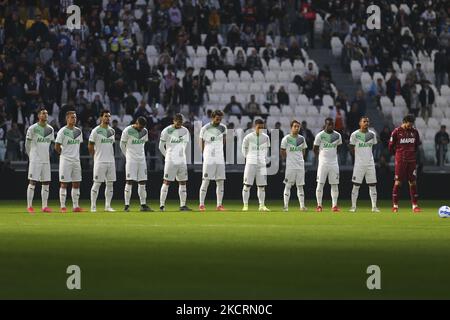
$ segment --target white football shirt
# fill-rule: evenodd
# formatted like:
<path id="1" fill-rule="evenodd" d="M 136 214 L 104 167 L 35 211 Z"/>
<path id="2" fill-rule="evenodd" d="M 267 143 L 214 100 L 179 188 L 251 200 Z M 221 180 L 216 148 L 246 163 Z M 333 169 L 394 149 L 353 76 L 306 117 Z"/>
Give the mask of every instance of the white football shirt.
<path id="1" fill-rule="evenodd" d="M 94 157 L 94 161 L 97 163 L 104 162 L 108 163 L 115 162 L 114 155 L 115 130 L 109 126 L 106 128 L 104 128 L 99 125 L 92 130 L 89 138 L 89 142 L 94 143 L 94 151 L 95 149 Z"/>
<path id="2" fill-rule="evenodd" d="M 286 170 L 291 169 L 303 169 L 304 165 L 303 150 L 307 149 L 306 141 L 304 137 L 300 135 L 294 136 L 289 134 L 282 139 L 280 148 L 286 150 Z"/>
<path id="3" fill-rule="evenodd" d="M 364 166 L 365 165 L 375 165 L 374 161 L 373 154 L 372 150 L 374 145 L 377 144 L 377 140 L 375 132 L 369 130 L 367 133 L 361 132 L 360 130 L 356 130 L 351 134 L 350 139 L 350 144 L 355 146 L 355 166 L 358 165 Z"/>
<path id="4" fill-rule="evenodd" d="M 48 124 L 44 127 L 38 124 L 40 123 L 35 123 L 28 128 L 26 135 L 26 139 L 31 141 L 30 148 L 30 152 L 29 156 L 30 162 L 39 163 L 43 163 L 45 164 L 50 163 L 49 154 L 49 147 L 51 143 L 55 140 L 54 133 L 54 129 Z"/>
<path id="5" fill-rule="evenodd" d="M 315 138 L 314 145 L 319 147 L 319 165 L 333 165 L 338 164 L 337 153 L 337 147 L 342 144 L 342 137 L 338 132 L 334 131 L 330 134 L 323 130 L 317 134 Z"/>
<path id="6" fill-rule="evenodd" d="M 177 129 L 172 125 L 170 125 L 161 132 L 160 139 L 165 145 L 166 149 L 166 153 L 165 160 L 167 162 L 179 164 L 187 164 L 186 155 L 186 148 L 190 140 L 190 134 L 187 128 L 183 126 Z"/>
<path id="7" fill-rule="evenodd" d="M 61 158 L 67 161 L 76 162 L 80 162 L 80 145 L 83 141 L 83 138 L 81 129 L 74 127 L 71 129 L 65 126 L 58 131 L 56 139 L 56 143 L 61 144 L 62 149 L 61 154 Z"/>
<path id="8" fill-rule="evenodd" d="M 242 152 L 246 159 L 246 164 L 266 165 L 267 161 L 268 152 L 270 147 L 270 140 L 268 135 L 263 133 L 258 134 L 254 131 L 244 137 L 242 144 Z"/>
<path id="9" fill-rule="evenodd" d="M 204 149 L 203 153 L 204 163 L 222 164 L 225 163 L 223 149 L 224 145 L 223 140 L 227 133 L 227 127 L 222 123 L 216 126 L 210 123 L 202 127 L 200 131 L 200 137 L 204 142 Z"/>
<path id="10" fill-rule="evenodd" d="M 148 140 L 148 131 L 145 127 L 140 131 L 134 128 L 132 124 L 123 130 L 121 137 L 121 142 L 126 143 L 126 153 L 125 157 L 127 162 L 145 162 L 145 144 Z"/>

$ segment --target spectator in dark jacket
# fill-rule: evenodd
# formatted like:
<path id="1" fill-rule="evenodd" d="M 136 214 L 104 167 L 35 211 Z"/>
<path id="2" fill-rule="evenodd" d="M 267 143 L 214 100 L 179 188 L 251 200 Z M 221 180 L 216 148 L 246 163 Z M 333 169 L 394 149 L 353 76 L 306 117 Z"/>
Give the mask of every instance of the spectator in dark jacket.
<path id="1" fill-rule="evenodd" d="M 419 98 L 421 109 L 421 116 L 426 120 L 430 117 L 432 117 L 432 108 L 434 104 L 435 100 L 435 97 L 434 92 L 430 86 L 428 81 L 427 81 L 425 82 L 424 82 L 421 90 L 419 94 Z"/>

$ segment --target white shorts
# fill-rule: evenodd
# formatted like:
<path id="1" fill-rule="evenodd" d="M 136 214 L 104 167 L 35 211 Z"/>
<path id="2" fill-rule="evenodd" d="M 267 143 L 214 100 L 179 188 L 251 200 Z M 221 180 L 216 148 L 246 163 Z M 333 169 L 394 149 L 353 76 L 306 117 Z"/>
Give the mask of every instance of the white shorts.
<path id="1" fill-rule="evenodd" d="M 30 162 L 29 165 L 28 179 L 33 181 L 44 182 L 50 182 L 51 180 L 51 170 L 50 163 L 42 163 Z"/>
<path id="2" fill-rule="evenodd" d="M 115 163 L 113 162 L 105 162 L 95 163 L 94 161 L 93 176 L 93 181 L 102 183 L 105 182 L 112 182 L 116 181 L 116 172 Z"/>
<path id="3" fill-rule="evenodd" d="M 339 168 L 338 164 L 334 164 L 336 165 L 320 165 L 318 166 L 317 177 L 317 182 L 325 184 L 328 178 L 329 185 L 330 184 L 339 184 Z"/>
<path id="4" fill-rule="evenodd" d="M 164 171 L 164 175 L 163 179 L 167 181 L 175 181 L 183 182 L 188 180 L 187 164 L 182 164 L 167 162 L 165 162 Z"/>
<path id="5" fill-rule="evenodd" d="M 362 184 L 364 177 L 365 179 L 367 184 L 376 184 L 377 182 L 376 172 L 375 167 L 374 165 L 369 165 L 361 166 L 355 165 L 353 170 L 352 181 L 353 183 Z"/>
<path id="6" fill-rule="evenodd" d="M 147 181 L 147 165 L 146 161 L 138 162 L 131 162 L 127 161 L 126 164 L 125 168 L 126 178 L 127 181 Z"/>
<path id="7" fill-rule="evenodd" d="M 225 165 L 224 163 L 220 164 L 213 164 L 215 163 L 209 164 L 203 163 L 202 177 L 203 179 L 212 180 L 225 180 L 226 178 L 225 169 Z"/>
<path id="8" fill-rule="evenodd" d="M 59 174 L 60 182 L 67 183 L 75 182 L 79 182 L 82 181 L 82 175 L 81 166 L 80 162 L 64 161 L 66 160 L 61 159 L 60 161 L 59 168 Z"/>
<path id="9" fill-rule="evenodd" d="M 261 166 L 252 164 L 246 164 L 245 166 L 243 182 L 246 185 L 253 185 L 256 177 L 256 185 L 259 186 L 266 186 L 267 184 L 267 169 L 265 166 Z"/>
<path id="10" fill-rule="evenodd" d="M 285 172 L 285 176 L 284 183 L 286 184 L 288 183 L 292 185 L 296 185 L 301 186 L 305 185 L 305 170 L 303 169 L 287 169 Z"/>

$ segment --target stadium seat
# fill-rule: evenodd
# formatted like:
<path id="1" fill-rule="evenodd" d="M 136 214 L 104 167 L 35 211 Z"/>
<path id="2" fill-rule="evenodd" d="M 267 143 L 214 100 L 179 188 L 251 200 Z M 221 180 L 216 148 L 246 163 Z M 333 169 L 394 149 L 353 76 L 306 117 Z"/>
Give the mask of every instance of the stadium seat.
<path id="1" fill-rule="evenodd" d="M 208 52 L 204 46 L 198 46 L 197 49 L 196 53 L 196 57 L 206 57 L 208 54 Z"/>
<path id="2" fill-rule="evenodd" d="M 294 69 L 292 63 L 291 64 L 290 60 L 287 59 L 283 61 L 280 66 L 282 71 L 293 71 Z"/>
<path id="3" fill-rule="evenodd" d="M 436 131 L 438 130 L 440 126 L 439 122 L 436 118 L 432 117 L 430 119 L 429 117 L 427 124 L 428 128 L 432 129 Z"/>
<path id="4" fill-rule="evenodd" d="M 334 104 L 334 99 L 329 95 L 324 95 L 322 99 L 322 102 L 323 106 L 327 107 L 329 106 L 333 106 Z"/>
<path id="5" fill-rule="evenodd" d="M 254 71 L 253 76 L 253 81 L 256 82 L 265 82 L 265 78 L 263 73 L 261 71 L 257 70 L 258 71 Z"/>
<path id="6" fill-rule="evenodd" d="M 240 75 L 240 81 L 243 82 L 252 82 L 253 80 L 251 74 L 247 71 L 242 71 Z"/>
<path id="7" fill-rule="evenodd" d="M 255 83 L 250 83 L 249 90 L 249 92 L 254 94 L 258 94 L 263 92 L 261 88 L 261 83 L 257 82 Z"/>
<path id="8" fill-rule="evenodd" d="M 240 78 L 239 75 L 236 70 L 230 70 L 228 73 L 228 81 L 233 82 L 240 82 Z"/>
<path id="9" fill-rule="evenodd" d="M 279 60 L 273 59 L 272 58 L 269 62 L 268 66 L 270 71 L 279 71 L 280 69 L 280 65 L 278 61 Z"/>
<path id="10" fill-rule="evenodd" d="M 226 82 L 218 81 L 213 81 L 211 87 L 211 92 L 215 93 L 219 93 L 224 92 L 224 83 Z"/>
<path id="11" fill-rule="evenodd" d="M 269 114 L 272 116 L 279 116 L 281 114 L 280 110 L 281 109 L 276 106 L 270 106 L 269 109 Z"/>
<path id="12" fill-rule="evenodd" d="M 215 79 L 216 81 L 220 81 L 227 82 L 228 80 L 226 75 L 223 70 L 216 70 L 215 73 Z"/>
<path id="13" fill-rule="evenodd" d="M 267 71 L 265 74 L 265 81 L 268 82 L 273 82 L 271 83 L 277 82 L 278 79 L 277 78 L 276 74 L 272 71 Z"/>
<path id="14" fill-rule="evenodd" d="M 293 110 L 290 106 L 284 105 L 282 106 L 281 107 L 281 114 L 284 116 L 293 116 L 294 114 Z"/>
<path id="15" fill-rule="evenodd" d="M 291 77 L 291 72 L 289 71 L 280 71 L 278 74 L 278 81 L 282 83 L 288 83 L 292 80 Z M 285 89 L 287 89 L 286 87 Z"/>
<path id="16" fill-rule="evenodd" d="M 299 90 L 297 84 L 293 83 L 289 83 L 286 89 L 289 94 L 298 94 L 299 92 Z M 291 95 L 290 96 L 290 100 L 292 100 Z"/>
<path id="17" fill-rule="evenodd" d="M 373 81 L 372 78 L 368 72 L 362 72 L 360 78 L 361 85 L 364 92 L 368 92 L 371 86 Z"/>
<path id="18" fill-rule="evenodd" d="M 408 61 L 403 61 L 401 65 L 401 68 L 402 72 L 407 74 L 408 73 L 411 71 L 412 71 L 413 68 L 410 62 Z"/>
<path id="19" fill-rule="evenodd" d="M 332 53 L 334 57 L 338 58 L 341 56 L 342 52 L 343 45 L 341 39 L 340 41 L 339 37 L 332 37 L 331 40 L 331 45 Z"/>
<path id="20" fill-rule="evenodd" d="M 298 73 L 303 73 L 305 69 L 305 67 L 304 63 L 300 60 L 295 60 L 293 66 L 294 71 Z"/>
<path id="21" fill-rule="evenodd" d="M 394 105 L 397 107 L 406 107 L 406 103 L 404 99 L 401 95 L 397 95 L 396 97 L 395 95 L 394 101 Z"/>
<path id="22" fill-rule="evenodd" d="M 352 77 L 355 82 L 359 81 L 363 70 L 361 65 L 359 61 L 355 60 L 352 60 L 350 64 L 351 74 L 352 72 Z"/>
<path id="23" fill-rule="evenodd" d="M 420 129 L 424 129 L 428 126 L 427 125 L 424 120 L 423 118 L 419 117 L 417 117 L 415 122 L 415 126 L 419 129 L 420 127 Z"/>
<path id="24" fill-rule="evenodd" d="M 309 100 L 306 95 L 302 94 L 301 93 L 298 97 L 297 101 L 299 105 L 308 106 L 310 104 Z"/>
<path id="25" fill-rule="evenodd" d="M 382 96 L 380 99 L 380 103 L 382 108 L 384 108 L 386 106 L 393 106 L 393 104 L 391 100 L 386 96 Z"/>
<path id="26" fill-rule="evenodd" d="M 249 83 L 245 82 L 237 82 L 236 85 L 236 89 L 237 93 L 242 94 L 248 94 L 250 92 L 249 87 Z"/>

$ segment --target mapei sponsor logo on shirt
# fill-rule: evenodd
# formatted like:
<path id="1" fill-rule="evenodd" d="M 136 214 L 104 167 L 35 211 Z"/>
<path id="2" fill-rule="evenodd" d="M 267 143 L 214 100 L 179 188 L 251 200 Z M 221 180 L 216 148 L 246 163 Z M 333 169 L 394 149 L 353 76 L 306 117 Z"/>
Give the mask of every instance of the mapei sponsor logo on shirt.
<path id="1" fill-rule="evenodd" d="M 114 139 L 110 138 L 102 138 L 101 141 L 102 145 L 104 143 L 114 143 Z"/>
<path id="2" fill-rule="evenodd" d="M 184 139 L 181 135 L 180 137 L 176 138 L 178 137 L 171 137 L 170 143 L 183 143 L 184 141 Z"/>
<path id="3" fill-rule="evenodd" d="M 323 145 L 323 148 L 336 148 L 336 144 L 331 143 L 327 142 L 326 141 Z"/>
<path id="4" fill-rule="evenodd" d="M 145 140 L 143 139 L 132 139 L 132 144 L 144 144 L 145 142 Z"/>
<path id="5" fill-rule="evenodd" d="M 38 137 L 37 139 L 37 143 L 51 143 L 51 139 L 50 138 Z"/>
<path id="6" fill-rule="evenodd" d="M 290 152 L 295 152 L 302 151 L 302 148 L 299 146 L 290 146 L 289 149 Z"/>
<path id="7" fill-rule="evenodd" d="M 373 145 L 373 143 L 369 143 L 362 142 L 358 143 L 358 147 L 363 147 L 361 148 L 368 147 L 372 147 Z"/>
<path id="8" fill-rule="evenodd" d="M 400 140 L 400 144 L 406 144 L 415 143 L 415 138 L 401 138 Z"/>
<path id="9" fill-rule="evenodd" d="M 80 144 L 80 141 L 75 139 L 68 139 L 67 142 L 68 145 L 73 145 Z"/>

